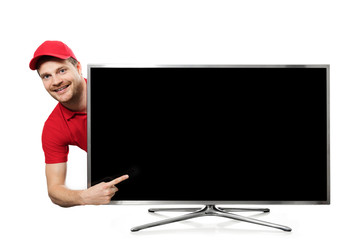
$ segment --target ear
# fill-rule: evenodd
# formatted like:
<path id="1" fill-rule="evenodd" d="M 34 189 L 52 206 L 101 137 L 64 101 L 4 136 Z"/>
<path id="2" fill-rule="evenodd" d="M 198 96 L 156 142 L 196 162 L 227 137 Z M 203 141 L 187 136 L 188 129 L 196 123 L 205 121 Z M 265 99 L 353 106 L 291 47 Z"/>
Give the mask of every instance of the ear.
<path id="1" fill-rule="evenodd" d="M 80 75 L 82 75 L 82 67 L 80 62 L 77 62 L 77 66 L 76 67 L 79 74 Z"/>

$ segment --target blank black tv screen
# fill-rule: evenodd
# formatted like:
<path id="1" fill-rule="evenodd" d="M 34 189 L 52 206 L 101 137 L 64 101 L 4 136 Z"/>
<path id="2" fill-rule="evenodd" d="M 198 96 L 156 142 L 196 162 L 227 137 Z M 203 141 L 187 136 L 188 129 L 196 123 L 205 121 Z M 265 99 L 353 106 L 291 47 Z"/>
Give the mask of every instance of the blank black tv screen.
<path id="1" fill-rule="evenodd" d="M 136 67 L 88 65 L 88 188 L 103 181 L 108 181 L 124 174 L 129 174 L 130 178 L 118 185 L 119 190 L 112 200 L 113 203 L 159 202 L 164 203 L 248 203 L 291 204 L 295 203 L 330 204 L 329 169 L 329 65 L 299 66 L 163 66 Z"/>

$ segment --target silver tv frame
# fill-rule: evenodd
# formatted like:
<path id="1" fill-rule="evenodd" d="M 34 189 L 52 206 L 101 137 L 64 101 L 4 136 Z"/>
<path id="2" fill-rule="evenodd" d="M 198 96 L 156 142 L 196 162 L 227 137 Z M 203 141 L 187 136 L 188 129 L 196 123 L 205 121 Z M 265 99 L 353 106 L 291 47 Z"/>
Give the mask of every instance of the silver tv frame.
<path id="1" fill-rule="evenodd" d="M 91 85 L 92 81 L 91 76 L 91 69 L 94 68 L 165 68 L 325 68 L 327 71 L 327 126 L 327 201 L 173 201 L 169 200 L 153 201 L 125 201 L 113 200 L 108 204 L 115 205 L 131 204 L 154 205 L 209 205 L 245 205 L 243 204 L 252 205 L 316 205 L 321 204 L 323 205 L 330 204 L 330 75 L 330 64 L 318 64 L 296 65 L 287 65 L 283 64 L 279 65 L 208 65 L 145 65 L 141 64 L 137 65 L 119 64 L 88 64 L 87 67 L 87 116 L 88 114 L 87 123 L 87 139 L 88 143 L 87 160 L 87 188 L 91 187 L 91 109 Z"/>

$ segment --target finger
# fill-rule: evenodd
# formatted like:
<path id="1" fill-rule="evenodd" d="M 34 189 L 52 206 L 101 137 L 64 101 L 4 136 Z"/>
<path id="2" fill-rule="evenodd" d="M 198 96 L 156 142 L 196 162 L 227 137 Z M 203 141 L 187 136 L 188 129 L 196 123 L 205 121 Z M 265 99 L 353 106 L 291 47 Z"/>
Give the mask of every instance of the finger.
<path id="1" fill-rule="evenodd" d="M 115 186 L 111 186 L 110 189 L 112 193 L 116 193 L 118 190 L 119 189 Z"/>
<path id="2" fill-rule="evenodd" d="M 124 175 L 122 176 L 117 178 L 107 183 L 108 186 L 113 186 L 120 183 L 121 182 L 129 178 L 129 177 L 128 175 Z"/>
<path id="3" fill-rule="evenodd" d="M 110 189 L 108 196 L 113 197 L 116 193 L 118 190 L 119 189 L 115 187 L 111 187 L 111 191 Z"/>
<path id="4" fill-rule="evenodd" d="M 111 194 L 110 197 L 111 198 L 113 198 L 115 196 L 116 192 L 115 192 Z"/>

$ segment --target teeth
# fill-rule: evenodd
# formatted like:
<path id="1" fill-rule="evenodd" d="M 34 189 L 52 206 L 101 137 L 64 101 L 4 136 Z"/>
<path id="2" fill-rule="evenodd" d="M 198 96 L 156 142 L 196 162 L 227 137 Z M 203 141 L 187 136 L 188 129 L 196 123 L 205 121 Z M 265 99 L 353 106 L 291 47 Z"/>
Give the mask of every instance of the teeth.
<path id="1" fill-rule="evenodd" d="M 69 86 L 65 86 L 59 89 L 55 90 L 57 92 L 62 90 L 68 87 Z"/>

